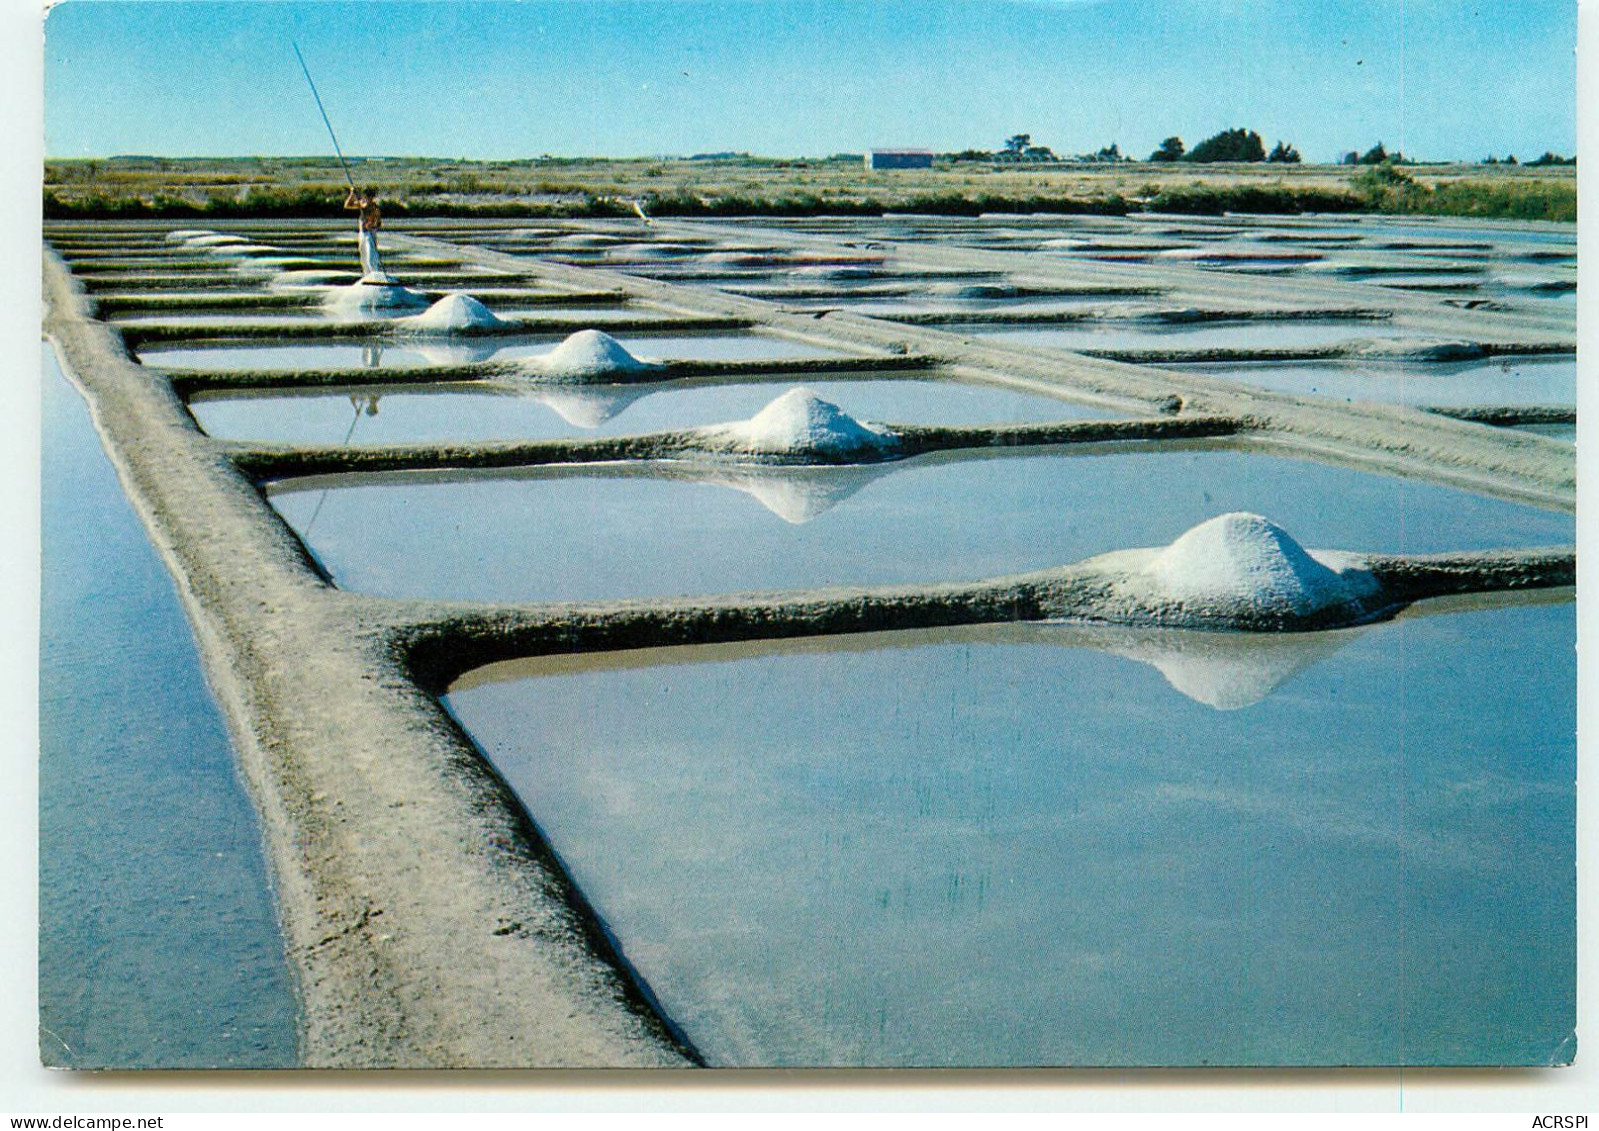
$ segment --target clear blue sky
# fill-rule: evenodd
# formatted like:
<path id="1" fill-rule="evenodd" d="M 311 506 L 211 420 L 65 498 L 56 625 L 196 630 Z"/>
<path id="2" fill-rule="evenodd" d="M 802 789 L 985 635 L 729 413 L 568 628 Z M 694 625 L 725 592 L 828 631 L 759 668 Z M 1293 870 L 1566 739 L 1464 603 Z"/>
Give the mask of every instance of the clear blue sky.
<path id="1" fill-rule="evenodd" d="M 289 42 L 299 40 L 347 153 L 513 159 L 543 154 L 635 156 L 740 150 L 766 155 L 823 155 L 878 146 L 997 147 L 1014 131 L 1068 154 L 1115 143 L 1141 157 L 1172 133 L 1192 144 L 1224 127 L 1245 126 L 1297 144 L 1308 160 L 1328 160 L 1379 140 L 1423 160 L 1574 151 L 1576 0 L 530 0 L 486 3 L 66 0 L 46 22 L 46 151 L 49 156 L 323 154 L 330 148 Z"/>

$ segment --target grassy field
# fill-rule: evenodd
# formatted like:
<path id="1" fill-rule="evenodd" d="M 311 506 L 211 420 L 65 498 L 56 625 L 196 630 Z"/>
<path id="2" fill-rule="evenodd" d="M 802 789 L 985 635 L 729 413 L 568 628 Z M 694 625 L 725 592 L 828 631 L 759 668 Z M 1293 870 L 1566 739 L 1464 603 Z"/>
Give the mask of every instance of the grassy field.
<path id="1" fill-rule="evenodd" d="M 1225 211 L 1267 213 L 1364 211 L 1567 221 L 1576 220 L 1575 167 L 1428 165 L 1355 169 L 1347 166 L 1262 164 L 997 164 L 938 161 L 931 170 L 865 171 L 859 159 L 776 159 L 731 157 L 712 159 L 540 159 L 512 162 L 474 162 L 421 158 L 367 158 L 351 163 L 358 183 L 377 187 L 391 213 L 417 215 L 589 216 L 630 214 L 635 200 L 657 215 L 759 215 L 1026 212 L 1123 214 L 1142 211 L 1214 214 Z M 330 159 L 258 158 L 193 159 L 120 157 L 98 160 L 48 161 L 45 168 L 44 206 L 47 217 L 204 217 L 336 215 L 346 187 L 337 163 Z"/>

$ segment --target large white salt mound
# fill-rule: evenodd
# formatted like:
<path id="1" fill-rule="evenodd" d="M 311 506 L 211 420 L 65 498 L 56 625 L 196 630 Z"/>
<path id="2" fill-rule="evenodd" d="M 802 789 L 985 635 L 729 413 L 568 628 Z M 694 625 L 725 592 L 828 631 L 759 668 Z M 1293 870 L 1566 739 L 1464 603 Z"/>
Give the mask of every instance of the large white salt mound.
<path id="1" fill-rule="evenodd" d="M 602 331 L 587 329 L 570 335 L 550 352 L 523 360 L 522 367 L 532 374 L 546 378 L 562 380 L 590 380 L 662 368 L 659 363 L 635 357 L 612 336 Z"/>
<path id="2" fill-rule="evenodd" d="M 275 276 L 296 271 L 311 261 L 303 257 L 279 255 L 243 257 L 233 264 L 234 270 L 244 274 L 263 276 Z M 349 276 L 349 272 L 324 272 L 341 278 Z"/>
<path id="3" fill-rule="evenodd" d="M 549 241 L 551 246 L 577 248 L 595 248 L 606 247 L 627 242 L 623 237 L 594 233 L 574 233 L 555 237 Z"/>
<path id="4" fill-rule="evenodd" d="M 399 319 L 397 324 L 404 329 L 423 332 L 446 332 L 467 329 L 505 326 L 506 323 L 475 297 L 459 291 L 453 291 L 444 295 L 424 312 Z"/>
<path id="5" fill-rule="evenodd" d="M 1305 616 L 1361 596 L 1371 588 L 1369 574 L 1333 569 L 1314 557 L 1282 529 L 1259 515 L 1237 512 L 1219 516 L 1194 527 L 1151 558 L 1143 572 L 1155 584 L 1159 598 L 1196 612 L 1222 616 L 1239 615 Z"/>
<path id="6" fill-rule="evenodd" d="M 1473 360 L 1486 356 L 1487 352 L 1483 346 L 1474 342 L 1427 339 L 1366 339 L 1350 343 L 1349 350 L 1360 357 L 1422 361 L 1444 361 Z"/>
<path id="7" fill-rule="evenodd" d="M 199 237 L 218 234 L 211 230 L 205 229 L 177 229 L 168 233 L 165 237 L 165 243 L 183 243 Z"/>
<path id="8" fill-rule="evenodd" d="M 244 237 L 213 232 L 208 232 L 204 234 L 192 236 L 182 241 L 187 245 L 193 247 L 211 247 L 226 244 L 243 244 L 249 242 Z"/>
<path id="9" fill-rule="evenodd" d="M 729 444 L 738 450 L 762 455 L 821 455 L 845 458 L 865 453 L 877 453 L 895 445 L 896 437 L 886 428 L 858 421 L 834 404 L 823 399 L 808 388 L 796 387 L 776 398 L 749 420 L 710 427 L 701 430 L 714 439 Z"/>
<path id="10" fill-rule="evenodd" d="M 835 266 L 817 265 L 794 268 L 790 273 L 799 277 L 841 280 L 875 278 L 880 274 L 880 269 L 861 266 Z"/>
<path id="11" fill-rule="evenodd" d="M 424 309 L 429 305 L 425 295 L 396 284 L 376 284 L 363 281 L 347 286 L 331 287 L 322 300 L 325 312 L 335 317 L 358 317 L 362 315 Z"/>
<path id="12" fill-rule="evenodd" d="M 292 290 L 330 288 L 351 277 L 352 272 L 330 269 L 290 269 L 277 274 L 267 284 L 270 288 Z"/>
<path id="13" fill-rule="evenodd" d="M 1558 278 L 1529 274 L 1506 273 L 1493 276 L 1488 280 L 1492 283 L 1506 288 L 1536 292 L 1557 292 L 1574 289 L 1576 285 L 1575 279 L 1567 278 Z"/>
<path id="14" fill-rule="evenodd" d="M 960 298 L 1003 299 L 1015 297 L 1020 293 L 1020 288 L 1011 283 L 971 283 L 937 282 L 926 285 L 922 292 L 931 296 Z"/>
<path id="15" fill-rule="evenodd" d="M 281 254 L 283 250 L 275 246 L 248 242 L 204 245 L 204 250 L 208 254 L 220 257 L 248 257 Z"/>

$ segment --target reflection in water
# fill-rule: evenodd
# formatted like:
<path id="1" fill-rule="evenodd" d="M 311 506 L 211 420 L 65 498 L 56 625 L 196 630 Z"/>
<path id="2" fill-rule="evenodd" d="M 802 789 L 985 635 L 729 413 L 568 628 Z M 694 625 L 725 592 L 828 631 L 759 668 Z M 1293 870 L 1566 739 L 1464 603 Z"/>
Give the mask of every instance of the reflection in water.
<path id="1" fill-rule="evenodd" d="M 1287 680 L 1339 650 L 1365 629 L 1360 628 L 1325 632 L 1282 634 L 1209 632 L 1153 629 L 1104 629 L 1059 642 L 1090 646 L 1152 666 L 1164 676 L 1170 686 L 1193 701 L 1224 711 L 1239 710 L 1261 702 Z"/>
<path id="2" fill-rule="evenodd" d="M 1331 647 L 1247 657 L 1160 633 L 1114 633 L 1056 625 L 896 634 L 873 638 L 561 658 L 474 673 L 447 700 L 521 798 L 673 1020 L 716 1065 L 1337 1064 L 1539 1064 L 1564 1058 L 1572 1028 L 1574 981 L 1574 616 L 1565 604 L 1488 602 L 1457 615 L 1413 616 L 1339 635 Z M 1171 693 L 1153 667 L 1126 664 L 1115 653 L 1179 664 L 1204 703 Z M 1298 670 L 1246 710 L 1237 701 Z"/>
<path id="3" fill-rule="evenodd" d="M 746 467 L 726 470 L 708 469 L 691 473 L 697 481 L 729 487 L 747 493 L 776 515 L 794 526 L 810 522 L 889 472 L 889 466 L 876 464 L 823 467 Z"/>
<path id="4" fill-rule="evenodd" d="M 483 362 L 493 359 L 502 347 L 486 337 L 477 339 L 442 342 L 408 342 L 409 347 L 424 364 L 442 366 Z"/>
<path id="5" fill-rule="evenodd" d="M 547 406 L 568 423 L 578 428 L 597 429 L 640 399 L 655 391 L 654 387 L 638 384 L 625 385 L 609 384 L 605 385 L 564 385 L 541 388 L 530 393 L 533 399 Z"/>

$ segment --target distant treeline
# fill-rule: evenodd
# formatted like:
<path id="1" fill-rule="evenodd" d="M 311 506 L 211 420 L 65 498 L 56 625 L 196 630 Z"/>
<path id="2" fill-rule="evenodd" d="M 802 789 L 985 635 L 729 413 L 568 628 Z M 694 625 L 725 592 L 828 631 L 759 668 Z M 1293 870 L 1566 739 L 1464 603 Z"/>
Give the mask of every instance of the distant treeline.
<path id="1" fill-rule="evenodd" d="M 1267 163 L 1300 164 L 1303 158 L 1295 146 L 1280 139 L 1268 152 L 1258 132 L 1243 128 L 1225 129 L 1188 150 L 1181 136 L 1166 137 L 1146 160 L 1153 163 Z M 1048 146 L 1033 143 L 1031 134 L 1013 134 L 999 150 L 967 149 L 941 155 L 950 162 L 1031 163 L 1133 163 L 1137 158 L 1122 153 L 1115 142 L 1094 152 L 1060 157 Z M 1390 153 L 1381 141 L 1364 151 L 1352 150 L 1343 155 L 1339 163 L 1345 165 L 1416 164 L 1401 152 Z M 1529 167 L 1576 165 L 1576 157 L 1565 157 L 1548 150 L 1540 158 L 1524 163 Z M 1485 165 L 1518 165 L 1518 159 L 1512 154 L 1502 158 L 1490 155 L 1478 163 Z"/>

